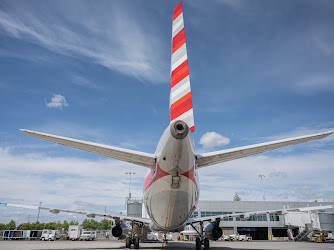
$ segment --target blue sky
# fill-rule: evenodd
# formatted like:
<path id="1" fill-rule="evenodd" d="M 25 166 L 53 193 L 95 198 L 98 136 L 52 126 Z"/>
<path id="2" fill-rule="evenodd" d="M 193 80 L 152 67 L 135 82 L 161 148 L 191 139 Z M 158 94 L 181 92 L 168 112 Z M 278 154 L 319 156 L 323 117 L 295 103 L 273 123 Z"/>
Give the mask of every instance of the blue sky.
<path id="1" fill-rule="evenodd" d="M 124 173 L 128 171 L 136 172 L 133 182 L 133 195 L 140 197 L 146 169 L 129 164 L 34 139 L 17 130 L 23 128 L 153 153 L 162 132 L 168 124 L 169 83 L 172 13 L 177 1 L 2 1 L 0 5 L 0 180 L 2 192 L 0 200 L 19 203 L 38 204 L 40 200 L 47 206 L 85 209 L 83 202 L 104 206 L 108 206 L 108 210 L 118 211 L 124 209 L 124 198 L 127 194 L 128 178 Z M 334 129 L 334 30 L 334 3 L 330 1 L 262 1 L 216 0 L 212 1 L 184 1 L 183 5 L 196 131 L 194 135 L 197 152 L 206 152 Z M 200 169 L 201 199 L 231 200 L 237 191 L 243 200 L 262 200 L 262 189 L 258 174 L 266 175 L 264 182 L 268 200 L 307 200 L 334 196 L 334 189 L 331 183 L 334 176 L 334 135 L 324 140 Z M 0 207 L 0 218 L 5 222 L 12 218 L 23 222 L 29 215 L 35 216 L 36 212 Z M 53 219 L 74 218 L 73 216 L 58 215 Z M 49 213 L 42 213 L 42 221 L 50 218 Z"/>

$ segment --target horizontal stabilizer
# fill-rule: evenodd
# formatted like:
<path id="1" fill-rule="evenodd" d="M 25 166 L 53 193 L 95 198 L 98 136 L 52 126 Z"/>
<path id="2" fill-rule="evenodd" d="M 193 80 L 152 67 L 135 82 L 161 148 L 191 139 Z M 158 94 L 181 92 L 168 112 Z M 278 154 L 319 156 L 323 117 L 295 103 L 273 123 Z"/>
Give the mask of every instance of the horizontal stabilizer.
<path id="1" fill-rule="evenodd" d="M 21 129 L 20 130 L 33 137 L 47 141 L 67 146 L 81 150 L 112 158 L 123 161 L 135 164 L 142 166 L 147 167 L 155 163 L 155 156 L 152 154 L 131 150 L 100 144 L 79 140 L 43 133 L 33 131 L 29 130 Z"/>
<path id="2" fill-rule="evenodd" d="M 329 131 L 327 132 L 321 133 L 303 136 L 286 139 L 257 144 L 229 149 L 213 152 L 201 154 L 197 155 L 198 168 L 207 166 L 219 163 L 233 160 L 245 157 L 278 149 L 290 146 L 307 142 L 324 138 L 328 136 L 334 132 L 334 131 Z"/>

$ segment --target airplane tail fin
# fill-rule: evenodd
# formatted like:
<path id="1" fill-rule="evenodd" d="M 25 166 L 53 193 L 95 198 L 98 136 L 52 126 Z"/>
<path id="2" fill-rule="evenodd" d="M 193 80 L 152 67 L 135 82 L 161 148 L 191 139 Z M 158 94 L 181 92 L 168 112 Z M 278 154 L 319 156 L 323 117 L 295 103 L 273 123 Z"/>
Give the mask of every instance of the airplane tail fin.
<path id="1" fill-rule="evenodd" d="M 171 123 L 177 120 L 183 120 L 189 127 L 192 132 L 195 130 L 191 92 L 189 73 L 187 53 L 183 18 L 182 1 L 176 7 L 173 12 L 172 39 L 171 71 L 170 110 L 170 123 Z"/>

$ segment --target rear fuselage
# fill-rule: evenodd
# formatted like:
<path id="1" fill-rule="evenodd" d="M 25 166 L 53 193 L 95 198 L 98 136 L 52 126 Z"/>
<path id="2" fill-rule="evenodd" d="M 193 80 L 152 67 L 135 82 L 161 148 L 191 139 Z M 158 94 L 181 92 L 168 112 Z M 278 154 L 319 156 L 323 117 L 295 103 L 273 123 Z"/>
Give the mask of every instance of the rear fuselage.
<path id="1" fill-rule="evenodd" d="M 164 132 L 160 140 L 155 153 L 156 157 L 156 163 L 148 174 L 145 179 L 143 191 L 144 191 L 144 203 L 148 214 L 153 223 L 150 226 L 152 230 L 159 231 L 178 231 L 183 230 L 185 224 L 196 207 L 199 196 L 199 186 L 198 175 L 196 169 L 196 159 L 194 151 L 194 145 L 191 132 L 186 124 L 180 120 L 171 124 Z"/>

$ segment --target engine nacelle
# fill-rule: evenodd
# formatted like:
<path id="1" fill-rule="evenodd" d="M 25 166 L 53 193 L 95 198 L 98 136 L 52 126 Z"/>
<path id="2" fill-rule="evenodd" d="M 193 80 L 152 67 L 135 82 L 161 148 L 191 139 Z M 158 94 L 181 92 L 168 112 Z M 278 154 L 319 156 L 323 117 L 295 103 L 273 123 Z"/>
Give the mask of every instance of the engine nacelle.
<path id="1" fill-rule="evenodd" d="M 117 238 L 122 239 L 126 238 L 126 237 L 129 233 L 130 231 L 131 233 L 131 229 L 129 225 L 125 223 L 120 223 L 122 224 L 116 224 L 112 229 L 112 235 Z"/>
<path id="2" fill-rule="evenodd" d="M 212 240 L 218 240 L 223 234 L 223 233 L 222 229 L 218 226 L 216 226 L 211 223 L 210 223 L 206 225 L 204 229 L 204 237 L 209 239 Z"/>

